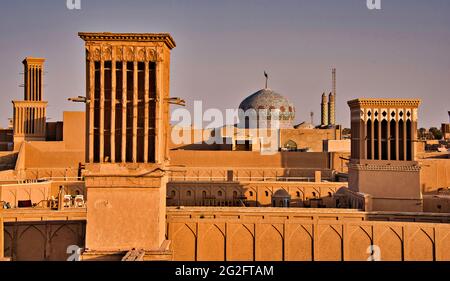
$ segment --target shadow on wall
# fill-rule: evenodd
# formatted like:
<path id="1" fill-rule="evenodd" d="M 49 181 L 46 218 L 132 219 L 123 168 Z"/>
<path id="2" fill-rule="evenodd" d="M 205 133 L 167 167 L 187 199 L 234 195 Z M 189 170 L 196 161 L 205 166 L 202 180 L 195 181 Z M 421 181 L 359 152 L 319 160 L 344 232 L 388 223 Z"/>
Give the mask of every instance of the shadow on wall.
<path id="1" fill-rule="evenodd" d="M 11 153 L 13 152 L 2 152 L 4 153 L 0 153 L 0 171 L 9 170 L 11 170 L 15 168 L 18 155 L 18 153 L 17 152 Z"/>
<path id="2" fill-rule="evenodd" d="M 202 130 L 188 129 L 190 134 L 188 142 L 184 139 L 184 130 L 176 129 L 180 131 L 175 131 L 172 126 L 171 134 L 172 132 L 176 138 L 177 135 L 183 143 L 179 144 L 175 144 L 171 138 L 170 146 L 171 150 L 179 150 L 210 151 L 214 151 L 218 150 L 225 151 L 231 151 L 233 146 L 231 143 L 229 144 L 226 143 L 226 139 L 222 136 L 220 130 L 217 132 L 214 130 L 210 130 L 208 134 L 208 130 Z M 218 140 L 223 141 L 219 144 Z"/>
<path id="3" fill-rule="evenodd" d="M 12 258 L 12 261 L 66 261 L 70 255 L 66 251 L 71 244 L 83 248 L 85 244 L 85 222 L 67 221 L 65 222 L 33 222 L 11 223 L 5 223 L 4 228 L 4 233 L 5 257 Z"/>
<path id="4" fill-rule="evenodd" d="M 280 152 L 281 162 L 281 167 L 286 168 L 295 167 L 299 167 L 319 169 L 330 169 L 328 153 L 320 152 Z"/>
<path id="5" fill-rule="evenodd" d="M 335 195 L 337 202 L 337 208 L 356 209 L 362 211 L 366 211 L 365 199 L 364 194 L 358 193 L 360 192 L 355 192 L 345 187 L 338 189 Z"/>
<path id="6" fill-rule="evenodd" d="M 436 191 L 428 192 L 423 193 L 424 211 L 424 212 L 437 213 L 450 213 L 450 188 L 448 187 L 446 188 L 440 188 Z"/>

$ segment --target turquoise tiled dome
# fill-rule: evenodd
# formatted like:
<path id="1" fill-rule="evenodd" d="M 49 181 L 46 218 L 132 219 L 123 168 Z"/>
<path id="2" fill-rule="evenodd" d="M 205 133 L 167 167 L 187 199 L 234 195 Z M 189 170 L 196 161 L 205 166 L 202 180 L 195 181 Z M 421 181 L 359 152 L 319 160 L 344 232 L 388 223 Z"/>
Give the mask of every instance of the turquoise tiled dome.
<path id="1" fill-rule="evenodd" d="M 282 127 L 292 127 L 292 122 L 295 117 L 295 108 L 293 104 L 286 98 L 280 94 L 270 89 L 262 89 L 248 97 L 241 102 L 239 109 L 242 109 L 244 112 L 248 110 L 255 110 L 259 116 L 260 112 L 263 111 L 267 114 L 268 119 L 273 120 L 273 111 L 278 110 L 279 118 Z"/>

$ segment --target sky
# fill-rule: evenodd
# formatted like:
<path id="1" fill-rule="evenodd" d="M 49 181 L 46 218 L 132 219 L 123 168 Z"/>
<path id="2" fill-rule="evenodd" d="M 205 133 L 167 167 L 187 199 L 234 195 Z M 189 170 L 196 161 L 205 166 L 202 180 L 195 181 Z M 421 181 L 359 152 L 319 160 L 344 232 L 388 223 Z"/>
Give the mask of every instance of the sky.
<path id="1" fill-rule="evenodd" d="M 450 0 L 381 0 L 381 10 L 368 10 L 365 0 L 121 0 L 81 0 L 81 9 L 68 10 L 66 0 L 0 0 L 0 126 L 5 127 L 12 114 L 12 100 L 23 100 L 23 68 L 21 61 L 27 56 L 47 58 L 44 97 L 48 102 L 48 121 L 62 121 L 62 111 L 84 111 L 82 104 L 70 103 L 67 98 L 86 94 L 85 85 L 85 57 L 83 41 L 77 36 L 77 32 L 170 32 L 178 46 L 172 50 L 171 65 L 171 96 L 186 99 L 188 110 L 193 110 L 194 100 L 203 101 L 203 109 L 216 108 L 221 110 L 237 108 L 244 98 L 264 87 L 264 70 L 269 74 L 269 87 L 283 95 L 296 105 L 296 123 L 310 120 L 310 111 L 314 112 L 314 123 L 319 124 L 321 93 L 331 91 L 331 67 L 337 67 L 337 122 L 348 128 L 350 116 L 347 101 L 358 97 L 375 98 L 419 98 L 423 100 L 419 113 L 419 126 L 430 127 L 449 121 L 447 112 L 450 108 Z"/>

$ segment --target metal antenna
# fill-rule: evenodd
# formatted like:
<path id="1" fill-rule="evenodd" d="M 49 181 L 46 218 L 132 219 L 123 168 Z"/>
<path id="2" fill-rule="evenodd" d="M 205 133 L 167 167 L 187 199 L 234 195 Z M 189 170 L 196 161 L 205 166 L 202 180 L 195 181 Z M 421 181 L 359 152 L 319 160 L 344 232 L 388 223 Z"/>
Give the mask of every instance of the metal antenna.
<path id="1" fill-rule="evenodd" d="M 332 92 L 336 99 L 336 68 L 333 68 L 332 71 Z"/>

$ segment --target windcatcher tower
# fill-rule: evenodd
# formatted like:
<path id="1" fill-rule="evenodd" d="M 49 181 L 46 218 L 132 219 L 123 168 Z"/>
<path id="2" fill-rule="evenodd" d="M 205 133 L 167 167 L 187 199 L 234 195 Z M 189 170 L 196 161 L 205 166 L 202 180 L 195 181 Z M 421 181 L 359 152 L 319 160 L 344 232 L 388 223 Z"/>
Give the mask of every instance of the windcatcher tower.
<path id="1" fill-rule="evenodd" d="M 43 93 L 44 85 L 43 81 L 44 73 L 44 65 L 45 59 L 41 58 L 26 57 L 23 62 L 24 68 L 24 100 L 20 101 L 13 101 L 13 116 L 14 138 L 14 149 L 16 152 L 24 141 L 43 141 L 46 137 L 46 112 L 47 102 L 43 101 Z"/>
<path id="2" fill-rule="evenodd" d="M 371 199 L 370 207 L 366 205 L 366 211 L 387 211 L 422 212 L 422 201 L 419 176 L 420 170 L 419 164 L 415 160 L 415 145 L 417 138 L 418 107 L 421 101 L 417 99 L 357 99 L 348 102 L 351 113 L 351 159 L 349 165 L 349 188 L 354 191 L 369 195 Z"/>
<path id="3" fill-rule="evenodd" d="M 171 49 L 175 47 L 175 42 L 169 34 L 78 33 L 85 42 L 86 57 L 87 97 L 86 110 L 87 114 L 86 151 L 86 185 L 88 198 L 86 237 L 86 250 L 83 255 L 83 259 L 121 259 L 131 248 L 145 251 L 144 260 L 158 260 L 171 259 L 169 244 L 165 239 L 165 218 L 168 151 L 169 111 L 169 73 Z"/>

